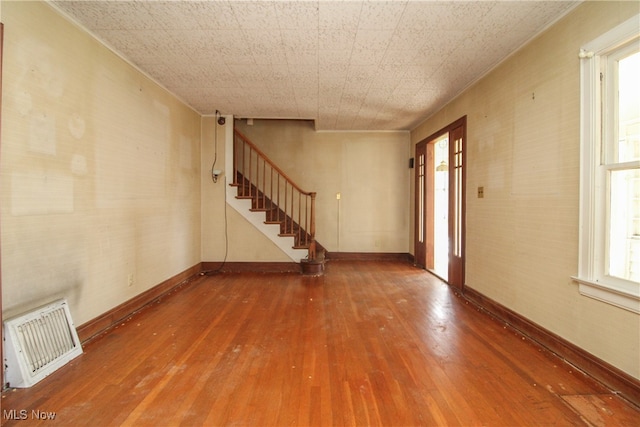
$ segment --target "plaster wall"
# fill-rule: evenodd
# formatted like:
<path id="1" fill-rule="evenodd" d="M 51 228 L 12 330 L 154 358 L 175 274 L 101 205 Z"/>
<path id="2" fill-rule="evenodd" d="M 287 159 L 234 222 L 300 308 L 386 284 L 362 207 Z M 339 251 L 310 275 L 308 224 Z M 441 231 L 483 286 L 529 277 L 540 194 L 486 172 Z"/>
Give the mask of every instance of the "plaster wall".
<path id="1" fill-rule="evenodd" d="M 3 317 L 8 317 L 60 297 L 68 298 L 75 324 L 79 325 L 200 262 L 201 237 L 200 220 L 200 116 L 79 28 L 64 19 L 44 2 L 11 2 L 2 3 L 2 19 L 5 25 L 3 82 L 1 176 L 1 213 Z"/>

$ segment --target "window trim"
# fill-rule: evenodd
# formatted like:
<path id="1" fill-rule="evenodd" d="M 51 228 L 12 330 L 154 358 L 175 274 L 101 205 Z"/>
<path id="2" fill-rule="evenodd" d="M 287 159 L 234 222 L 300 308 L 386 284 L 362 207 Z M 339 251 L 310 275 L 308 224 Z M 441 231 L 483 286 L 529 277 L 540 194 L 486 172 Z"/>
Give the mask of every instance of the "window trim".
<path id="1" fill-rule="evenodd" d="M 600 91 L 600 77 L 601 57 L 605 56 L 637 38 L 640 19 L 640 14 L 631 18 L 580 48 L 580 90 L 581 94 L 580 113 L 580 202 L 578 275 L 571 278 L 579 284 L 579 294 L 599 300 L 636 313 L 640 313 L 640 283 L 624 280 L 606 275 L 604 270 L 606 237 L 606 204 L 603 197 L 606 193 L 606 171 L 613 165 L 604 165 L 601 158 L 602 119 L 600 114 L 603 97 Z"/>

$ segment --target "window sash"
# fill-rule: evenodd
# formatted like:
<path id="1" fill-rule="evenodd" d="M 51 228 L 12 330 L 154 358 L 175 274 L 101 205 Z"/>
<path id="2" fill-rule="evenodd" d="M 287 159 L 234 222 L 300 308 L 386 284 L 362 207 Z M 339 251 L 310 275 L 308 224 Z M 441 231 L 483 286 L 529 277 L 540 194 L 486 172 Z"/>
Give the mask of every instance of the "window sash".
<path id="1" fill-rule="evenodd" d="M 611 130 L 606 125 L 616 120 L 617 98 L 608 91 L 603 92 L 603 86 L 618 85 L 610 67 L 616 67 L 618 55 L 622 57 L 628 55 L 628 49 L 637 48 L 639 14 L 583 47 L 580 52 L 581 64 L 581 129 L 580 234 L 578 274 L 572 278 L 579 283 L 579 293 L 640 314 L 640 283 L 609 275 L 608 253 L 609 243 L 609 185 L 611 172 L 639 168 L 640 162 L 614 163 L 616 151 L 610 142 L 607 146 L 606 141 L 617 142 L 617 129 Z"/>
<path id="2" fill-rule="evenodd" d="M 624 180 L 637 180 L 638 178 L 633 176 L 635 172 L 640 171 L 640 165 L 633 167 L 621 167 L 617 164 L 616 167 L 608 167 L 606 177 L 607 182 L 606 201 L 607 216 L 606 225 L 606 243 L 603 249 L 605 261 L 603 275 L 607 276 L 609 281 L 614 278 L 632 282 L 640 286 L 639 281 L 634 277 L 639 273 L 628 270 L 633 261 L 632 256 L 634 245 L 637 249 L 640 241 L 635 233 L 633 224 L 634 217 L 632 212 L 629 218 L 629 213 L 633 211 L 633 207 L 628 205 L 633 204 L 633 182 L 624 184 Z M 622 214 L 614 215 L 613 212 L 616 207 L 624 208 Z M 615 187 L 613 186 L 615 178 L 619 181 Z M 619 247 L 629 245 L 625 251 Z"/>

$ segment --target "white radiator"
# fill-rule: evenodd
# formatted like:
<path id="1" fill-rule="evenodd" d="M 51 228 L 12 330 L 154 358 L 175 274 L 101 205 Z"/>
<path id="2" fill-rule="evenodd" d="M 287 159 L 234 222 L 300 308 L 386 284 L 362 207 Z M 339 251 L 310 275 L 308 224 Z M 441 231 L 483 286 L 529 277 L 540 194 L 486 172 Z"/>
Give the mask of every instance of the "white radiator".
<path id="1" fill-rule="evenodd" d="M 82 349 L 66 300 L 61 299 L 25 314 L 15 317 L 4 322 L 4 335 L 5 379 L 9 386 L 19 388 L 30 387 L 82 353 Z"/>

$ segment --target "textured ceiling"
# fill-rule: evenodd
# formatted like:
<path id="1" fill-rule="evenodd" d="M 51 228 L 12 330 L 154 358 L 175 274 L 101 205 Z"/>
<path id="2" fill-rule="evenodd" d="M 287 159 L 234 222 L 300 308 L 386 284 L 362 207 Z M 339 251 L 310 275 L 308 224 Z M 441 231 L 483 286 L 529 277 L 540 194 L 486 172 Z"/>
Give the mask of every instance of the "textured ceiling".
<path id="1" fill-rule="evenodd" d="M 214 114 L 216 110 L 244 118 L 276 118 L 313 119 L 318 130 L 410 130 L 511 53 L 575 6 L 577 2 L 550 1 L 184 1 L 77 1 L 51 1 L 57 8 L 203 115 Z"/>

